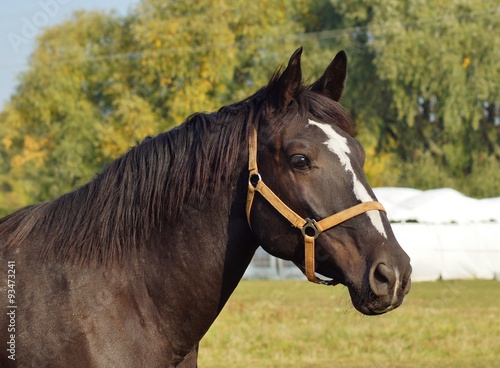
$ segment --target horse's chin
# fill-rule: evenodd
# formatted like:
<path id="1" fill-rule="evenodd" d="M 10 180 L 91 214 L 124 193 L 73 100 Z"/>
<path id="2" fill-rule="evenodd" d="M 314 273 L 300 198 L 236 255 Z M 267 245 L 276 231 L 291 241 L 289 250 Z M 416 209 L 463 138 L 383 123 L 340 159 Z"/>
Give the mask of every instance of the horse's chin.
<path id="1" fill-rule="evenodd" d="M 390 303 L 381 298 L 374 298 L 372 292 L 360 292 L 354 288 L 348 286 L 349 294 L 350 292 L 351 301 L 356 310 L 365 315 L 373 316 L 377 315 L 381 315 L 391 311 L 395 309 L 401 305 L 403 301 L 394 304 Z"/>
<path id="2" fill-rule="evenodd" d="M 336 272 L 334 268 L 329 268 L 318 266 L 315 273 L 326 281 L 329 281 L 329 285 L 333 285 L 342 284 L 348 288 L 352 304 L 356 310 L 365 315 L 373 316 L 383 314 L 398 308 L 402 301 L 395 304 L 388 303 L 385 298 L 376 298 L 372 292 L 363 289 L 355 286 L 345 279 L 344 275 L 340 272 Z M 293 262 L 304 274 L 305 272 L 305 267 L 303 263 Z"/>

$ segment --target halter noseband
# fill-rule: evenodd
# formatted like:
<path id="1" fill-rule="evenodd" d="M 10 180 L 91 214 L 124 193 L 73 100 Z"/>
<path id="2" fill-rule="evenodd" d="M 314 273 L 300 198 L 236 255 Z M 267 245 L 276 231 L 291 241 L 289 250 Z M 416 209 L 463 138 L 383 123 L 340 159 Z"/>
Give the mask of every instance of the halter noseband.
<path id="1" fill-rule="evenodd" d="M 371 210 L 377 210 L 385 212 L 385 210 L 381 203 L 374 201 L 364 202 L 337 213 L 318 221 L 308 218 L 304 219 L 297 214 L 284 203 L 263 181 L 261 176 L 258 171 L 257 160 L 257 131 L 254 127 L 251 131 L 249 139 L 249 181 L 246 208 L 246 216 L 250 227 L 250 216 L 255 192 L 259 192 L 271 205 L 295 227 L 301 229 L 304 238 L 305 250 L 305 270 L 303 272 L 309 281 L 314 283 L 328 285 L 334 285 L 338 283 L 333 280 L 322 280 L 315 275 L 315 240 L 322 232 L 331 228 L 349 219 Z"/>

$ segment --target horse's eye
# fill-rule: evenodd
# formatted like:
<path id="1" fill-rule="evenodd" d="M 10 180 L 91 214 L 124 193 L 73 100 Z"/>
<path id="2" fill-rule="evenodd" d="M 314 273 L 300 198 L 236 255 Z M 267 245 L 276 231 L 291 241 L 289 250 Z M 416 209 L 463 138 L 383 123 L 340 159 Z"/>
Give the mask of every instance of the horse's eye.
<path id="1" fill-rule="evenodd" d="M 309 169 L 310 167 L 310 163 L 309 159 L 305 156 L 300 154 L 296 154 L 291 157 L 291 162 L 292 166 L 296 169 L 302 170 Z"/>

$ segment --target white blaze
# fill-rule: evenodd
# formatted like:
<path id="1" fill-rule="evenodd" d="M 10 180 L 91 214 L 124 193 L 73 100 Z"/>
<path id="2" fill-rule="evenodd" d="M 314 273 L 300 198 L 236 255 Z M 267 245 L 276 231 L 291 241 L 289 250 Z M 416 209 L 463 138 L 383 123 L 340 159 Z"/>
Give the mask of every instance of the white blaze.
<path id="1" fill-rule="evenodd" d="M 347 143 L 347 139 L 338 134 L 330 125 L 316 122 L 310 119 L 309 120 L 309 124 L 317 126 L 327 135 L 328 140 L 324 143 L 330 151 L 339 157 L 341 163 L 347 172 L 351 173 L 353 177 L 353 191 L 357 199 L 363 202 L 368 202 L 376 200 L 371 197 L 366 188 L 357 177 L 357 176 L 353 169 L 349 155 L 350 149 Z M 386 238 L 387 237 L 380 213 L 376 210 L 372 210 L 365 213 L 369 216 L 372 223 L 379 233 Z"/>

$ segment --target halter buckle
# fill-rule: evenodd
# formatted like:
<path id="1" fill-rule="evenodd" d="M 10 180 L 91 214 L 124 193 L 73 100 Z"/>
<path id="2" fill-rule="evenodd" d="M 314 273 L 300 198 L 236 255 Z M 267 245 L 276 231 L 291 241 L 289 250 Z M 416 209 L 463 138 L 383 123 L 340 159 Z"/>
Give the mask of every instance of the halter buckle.
<path id="1" fill-rule="evenodd" d="M 250 175 L 249 180 L 249 184 L 255 188 L 257 187 L 258 182 L 262 180 L 261 174 L 257 172 Z"/>
<path id="2" fill-rule="evenodd" d="M 308 218 L 305 219 L 306 223 L 301 229 L 302 234 L 305 236 L 309 236 L 314 238 L 315 239 L 320 235 L 320 231 L 317 229 L 316 224 L 316 220 Z"/>

